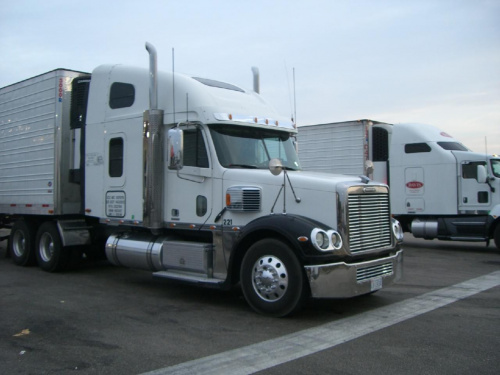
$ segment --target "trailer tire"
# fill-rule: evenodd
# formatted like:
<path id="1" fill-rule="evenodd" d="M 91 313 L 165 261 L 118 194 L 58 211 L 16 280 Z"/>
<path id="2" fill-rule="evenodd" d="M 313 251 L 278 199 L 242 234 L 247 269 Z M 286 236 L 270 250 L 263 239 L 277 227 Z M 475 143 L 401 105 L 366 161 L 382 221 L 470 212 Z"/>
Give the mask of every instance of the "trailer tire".
<path id="1" fill-rule="evenodd" d="M 36 256 L 39 267 L 48 272 L 57 272 L 62 271 L 67 268 L 70 258 L 71 253 L 63 247 L 61 238 L 55 222 L 44 222 L 40 227 L 37 233 L 36 240 Z"/>
<path id="2" fill-rule="evenodd" d="M 275 317 L 282 317 L 293 313 L 299 310 L 308 295 L 308 288 L 303 270 L 297 258 L 288 245 L 277 239 L 265 239 L 257 242 L 250 247 L 245 255 L 241 264 L 240 279 L 243 293 L 248 304 L 256 311 L 262 314 Z"/>
<path id="3" fill-rule="evenodd" d="M 494 242 L 498 250 L 500 250 L 500 223 L 498 223 L 494 231 Z"/>
<path id="4" fill-rule="evenodd" d="M 35 245 L 35 239 L 36 231 L 34 223 L 23 220 L 19 220 L 14 223 L 11 230 L 8 243 L 9 251 L 11 257 L 14 263 L 20 266 L 32 266 L 36 264 Z"/>

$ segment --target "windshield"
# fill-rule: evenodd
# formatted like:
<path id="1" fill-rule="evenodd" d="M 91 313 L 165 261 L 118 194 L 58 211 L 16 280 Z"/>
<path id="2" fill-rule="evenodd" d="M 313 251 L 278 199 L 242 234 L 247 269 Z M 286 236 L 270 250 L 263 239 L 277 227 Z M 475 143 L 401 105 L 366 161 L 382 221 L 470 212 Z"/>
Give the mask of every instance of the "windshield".
<path id="1" fill-rule="evenodd" d="M 299 170 L 300 167 L 297 155 L 290 134 L 281 132 L 264 129 L 243 127 L 241 126 L 209 125 L 210 130 L 213 141 L 220 164 L 227 168 L 244 168 L 267 169 L 269 161 L 274 158 L 280 159 L 284 167 L 291 170 Z"/>
<path id="2" fill-rule="evenodd" d="M 495 177 L 500 178 L 500 159 L 492 159 L 491 162 L 491 166 L 493 173 Z"/>

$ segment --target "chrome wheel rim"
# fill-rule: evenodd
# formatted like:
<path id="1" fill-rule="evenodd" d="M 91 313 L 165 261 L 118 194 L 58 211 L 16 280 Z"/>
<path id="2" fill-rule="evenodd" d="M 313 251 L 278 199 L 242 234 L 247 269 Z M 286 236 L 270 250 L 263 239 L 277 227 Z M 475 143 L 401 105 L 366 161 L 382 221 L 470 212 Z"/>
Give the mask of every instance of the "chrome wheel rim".
<path id="1" fill-rule="evenodd" d="M 39 252 L 41 259 L 45 262 L 50 262 L 53 257 L 54 253 L 54 242 L 52 236 L 48 233 L 43 233 L 40 239 Z"/>
<path id="2" fill-rule="evenodd" d="M 267 302 L 275 302 L 281 299 L 285 294 L 288 288 L 288 273 L 286 267 L 280 259 L 274 256 L 263 256 L 258 259 L 253 268 L 252 275 L 252 284 L 255 291 L 261 299 Z"/>
<path id="3" fill-rule="evenodd" d="M 21 257 L 25 254 L 26 250 L 26 239 L 23 233 L 24 232 L 17 230 L 19 231 L 16 231 L 13 237 L 13 241 L 12 248 L 16 257 Z"/>

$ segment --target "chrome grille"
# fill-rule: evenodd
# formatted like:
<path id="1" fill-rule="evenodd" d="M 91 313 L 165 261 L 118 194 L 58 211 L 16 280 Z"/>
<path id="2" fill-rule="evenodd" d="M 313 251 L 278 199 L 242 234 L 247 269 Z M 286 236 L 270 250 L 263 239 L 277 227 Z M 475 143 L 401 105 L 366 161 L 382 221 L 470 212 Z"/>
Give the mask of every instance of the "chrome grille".
<path id="1" fill-rule="evenodd" d="M 353 253 L 372 250 L 389 246 L 391 245 L 391 230 L 389 200 L 389 195 L 386 193 L 378 193 L 374 194 L 348 194 L 348 209 L 349 251 Z"/>
<path id="2" fill-rule="evenodd" d="M 367 267 L 357 269 L 357 282 L 361 282 L 375 277 L 392 274 L 393 272 L 393 266 L 392 262 L 388 262 L 383 264 Z"/>

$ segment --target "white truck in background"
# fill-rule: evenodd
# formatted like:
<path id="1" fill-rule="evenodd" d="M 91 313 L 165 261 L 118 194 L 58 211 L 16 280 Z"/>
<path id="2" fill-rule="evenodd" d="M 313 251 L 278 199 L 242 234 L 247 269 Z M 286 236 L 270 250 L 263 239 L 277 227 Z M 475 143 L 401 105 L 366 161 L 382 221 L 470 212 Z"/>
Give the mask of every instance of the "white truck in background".
<path id="1" fill-rule="evenodd" d="M 345 298 L 374 292 L 398 280 L 402 271 L 402 227 L 390 216 L 389 193 L 386 185 L 355 177 L 301 172 L 292 138 L 297 131 L 293 123 L 277 114 L 256 92 L 218 81 L 178 74 L 157 72 L 156 51 L 152 45 L 145 44 L 150 56 L 150 70 L 113 64 L 100 66 L 90 74 L 58 69 L 0 89 L 0 227 L 10 228 L 8 249 L 14 262 L 22 266 L 34 264 L 49 272 L 64 270 L 72 260 L 101 250 L 112 264 L 153 271 L 153 275 L 228 290 L 239 283 L 248 303 L 255 311 L 272 316 L 284 316 L 298 309 L 308 296 L 319 298 Z"/>
<path id="2" fill-rule="evenodd" d="M 300 161 L 304 170 L 360 175 L 364 175 L 375 181 L 386 183 L 390 186 L 391 206 L 393 216 L 401 222 L 404 229 L 419 238 L 464 241 L 487 241 L 494 239 L 496 247 L 500 249 L 500 158 L 471 151 L 448 134 L 431 125 L 417 124 L 391 124 L 367 120 L 341 122 L 303 126 L 299 127 L 297 136 Z"/>

